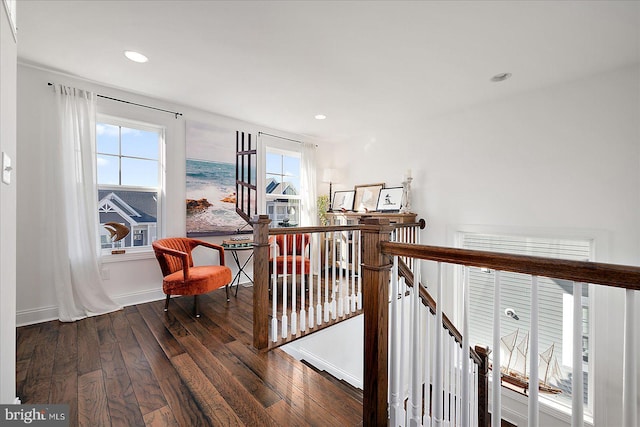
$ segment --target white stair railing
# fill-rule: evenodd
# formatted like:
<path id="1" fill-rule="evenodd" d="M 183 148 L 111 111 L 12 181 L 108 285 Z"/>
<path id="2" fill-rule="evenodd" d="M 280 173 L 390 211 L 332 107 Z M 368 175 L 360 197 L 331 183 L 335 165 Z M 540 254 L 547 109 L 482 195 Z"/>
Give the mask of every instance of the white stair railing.
<path id="1" fill-rule="evenodd" d="M 361 313 L 362 307 L 362 284 L 361 265 L 362 261 L 361 240 L 361 230 L 355 225 L 342 226 L 338 225 L 327 231 L 320 227 L 281 229 L 269 229 L 270 261 L 271 318 L 270 341 L 279 345 L 325 326 Z M 399 224 L 393 234 L 393 240 L 408 243 L 416 243 L 418 236 L 417 229 L 424 225 L 418 224 Z"/>
<path id="2" fill-rule="evenodd" d="M 640 267 L 565 260 L 428 246 L 402 245 L 391 242 L 382 242 L 382 252 L 396 258 L 415 257 L 414 276 L 419 276 L 420 264 L 419 259 L 437 262 L 436 305 L 441 306 L 443 283 L 443 264 L 463 265 L 462 344 L 452 345 L 442 326 L 442 311 L 437 307 L 433 324 L 427 321 L 425 325 L 434 325 L 433 335 L 427 326 L 420 330 L 420 317 L 412 316 L 410 326 L 412 340 L 421 340 L 421 345 L 401 343 L 401 350 L 412 351 L 412 361 L 422 353 L 415 348 L 420 348 L 432 376 L 431 381 L 417 370 L 415 375 L 425 379 L 423 425 L 438 426 L 460 425 L 465 426 L 477 425 L 479 376 L 470 376 L 477 368 L 463 355 L 467 347 L 469 307 L 468 294 L 468 266 L 494 270 L 494 293 L 493 380 L 491 386 L 492 406 L 492 426 L 500 426 L 502 421 L 501 400 L 502 390 L 500 364 L 500 302 L 501 274 L 506 271 L 529 275 L 531 292 L 528 361 L 529 382 L 526 392 L 528 396 L 527 425 L 536 427 L 540 425 L 539 372 L 538 364 L 539 352 L 539 277 L 571 281 L 573 285 L 572 349 L 571 426 L 584 426 L 584 397 L 582 341 L 582 297 L 585 284 L 626 288 L 623 323 L 619 326 L 624 332 L 624 338 L 618 349 L 610 350 L 623 355 L 623 376 L 617 380 L 622 384 L 621 409 L 622 426 L 627 427 L 638 427 L 638 396 L 637 371 L 638 353 L 635 320 L 636 293 L 640 288 Z M 402 379 L 405 375 L 413 381 L 412 374 L 399 372 L 400 378 L 391 378 L 392 411 L 391 426 L 417 425 L 415 407 L 417 400 L 415 381 L 409 389 L 411 395 L 407 397 L 409 412 L 403 421 L 397 395 L 402 392 Z M 393 295 L 404 296 L 402 281 L 394 277 L 399 273 L 397 266 L 392 272 Z M 392 355 L 399 351 L 392 346 L 398 345 L 392 329 L 391 339 Z M 398 367 L 391 365 L 390 375 L 398 375 Z M 402 316 L 402 309 L 393 308 L 393 316 Z M 404 303 L 392 301 L 392 307 L 401 307 Z M 400 356 L 393 356 L 390 360 L 396 364 Z M 432 384 L 431 396 L 427 391 L 427 384 Z M 392 327 L 397 327 L 399 322 L 392 319 Z M 409 292 L 414 298 L 415 286 Z"/>

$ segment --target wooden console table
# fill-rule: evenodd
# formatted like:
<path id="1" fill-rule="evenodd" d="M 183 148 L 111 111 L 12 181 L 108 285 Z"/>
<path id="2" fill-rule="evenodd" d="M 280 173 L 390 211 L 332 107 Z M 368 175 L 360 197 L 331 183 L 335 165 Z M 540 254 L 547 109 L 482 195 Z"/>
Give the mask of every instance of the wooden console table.
<path id="1" fill-rule="evenodd" d="M 367 213 L 353 212 L 345 212 L 335 211 L 326 213 L 330 225 L 349 225 L 358 224 L 362 217 L 388 218 L 391 223 L 412 223 L 416 222 L 417 213 L 393 213 L 371 212 Z"/>

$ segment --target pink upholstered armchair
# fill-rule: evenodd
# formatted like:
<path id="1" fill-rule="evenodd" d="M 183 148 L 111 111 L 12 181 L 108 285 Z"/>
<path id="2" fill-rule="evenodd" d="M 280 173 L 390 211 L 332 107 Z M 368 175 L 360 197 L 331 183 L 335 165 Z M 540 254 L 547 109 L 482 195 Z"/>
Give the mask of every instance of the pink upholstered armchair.
<path id="1" fill-rule="evenodd" d="M 229 298 L 228 284 L 232 281 L 231 270 L 225 266 L 224 249 L 220 246 L 199 240 L 187 238 L 165 238 L 151 243 L 163 274 L 163 291 L 167 296 L 164 311 L 168 311 L 168 307 L 171 295 L 194 295 L 194 313 L 196 317 L 200 317 L 198 302 L 198 295 L 226 286 L 227 302 Z M 192 250 L 199 245 L 219 251 L 219 265 L 194 266 L 192 255 Z"/>

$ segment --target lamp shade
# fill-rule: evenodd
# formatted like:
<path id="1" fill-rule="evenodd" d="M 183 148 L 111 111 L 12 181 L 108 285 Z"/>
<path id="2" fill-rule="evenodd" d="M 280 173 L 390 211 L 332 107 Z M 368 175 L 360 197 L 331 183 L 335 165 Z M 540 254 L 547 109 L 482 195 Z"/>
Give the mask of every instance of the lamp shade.
<path id="1" fill-rule="evenodd" d="M 333 182 L 336 180 L 337 174 L 337 169 L 327 168 L 323 170 L 322 182 L 329 183 Z"/>

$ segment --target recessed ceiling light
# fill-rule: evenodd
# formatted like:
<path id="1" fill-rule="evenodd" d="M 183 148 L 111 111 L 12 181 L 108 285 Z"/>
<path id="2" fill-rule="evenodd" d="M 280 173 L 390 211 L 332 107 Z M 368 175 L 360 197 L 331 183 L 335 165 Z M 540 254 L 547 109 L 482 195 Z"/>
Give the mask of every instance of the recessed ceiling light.
<path id="1" fill-rule="evenodd" d="M 144 55 L 138 52 L 134 51 L 128 51 L 128 50 L 124 52 L 125 56 L 132 61 L 139 63 L 144 63 L 148 62 L 148 58 Z"/>
<path id="2" fill-rule="evenodd" d="M 501 74 L 494 75 L 490 80 L 490 81 L 495 82 L 501 82 L 511 77 L 513 75 L 510 73 L 499 73 Z"/>
<path id="3" fill-rule="evenodd" d="M 316 116 L 315 114 L 315 119 L 319 120 L 323 120 L 327 118 L 327 116 L 323 114 L 317 114 Z"/>

